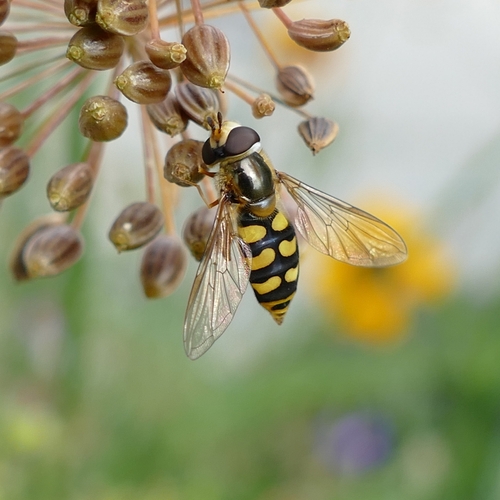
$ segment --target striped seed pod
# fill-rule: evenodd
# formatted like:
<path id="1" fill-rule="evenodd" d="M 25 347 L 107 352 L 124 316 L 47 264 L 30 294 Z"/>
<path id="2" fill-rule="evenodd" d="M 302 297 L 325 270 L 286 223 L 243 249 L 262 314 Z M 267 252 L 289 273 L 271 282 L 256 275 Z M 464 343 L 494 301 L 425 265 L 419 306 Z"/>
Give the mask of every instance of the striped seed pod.
<path id="1" fill-rule="evenodd" d="M 202 152 L 203 142 L 191 139 L 186 139 L 178 142 L 169 149 L 165 158 L 164 171 L 164 176 L 168 181 L 183 187 L 188 187 L 197 184 L 204 176 L 203 170 L 207 168 L 202 159 Z"/>
<path id="2" fill-rule="evenodd" d="M 28 278 L 35 278 L 53 276 L 62 272 L 70 267 L 79 260 L 83 251 L 83 242 L 77 230 L 70 226 L 65 224 L 61 224 L 43 228 L 37 231 L 30 237 L 24 246 L 22 257 Z"/>
<path id="3" fill-rule="evenodd" d="M 185 60 L 187 51 L 183 44 L 178 42 L 168 42 L 161 39 L 155 39 L 148 42 L 145 46 L 146 53 L 153 64 L 159 68 L 167 70 L 176 68 Z"/>
<path id="4" fill-rule="evenodd" d="M 30 168 L 30 160 L 27 154 L 22 150 L 16 147 L 11 146 L 0 149 L 0 199 L 13 193 L 20 189 L 24 184 L 29 176 Z"/>
<path id="5" fill-rule="evenodd" d="M 186 252 L 179 239 L 175 236 L 164 234 L 157 237 L 150 243 L 146 247 L 142 258 L 140 274 L 141 282 L 145 295 L 149 298 L 158 298 L 167 296 L 173 292 L 180 284 L 184 276 L 187 265 L 187 261 Z"/>
<path id="6" fill-rule="evenodd" d="M 11 33 L 3 30 L 0 34 L 0 65 L 6 64 L 12 60 L 15 56 L 17 51 L 18 45 L 18 41 L 16 37 Z"/>
<path id="7" fill-rule="evenodd" d="M 187 51 L 186 58 L 180 66 L 182 72 L 187 79 L 196 85 L 214 89 L 220 89 L 223 84 L 229 68 L 230 58 L 230 48 L 228 40 L 221 30 L 212 26 L 204 24 L 200 25 L 196 25 L 186 32 L 182 38 L 182 42 Z"/>
<path id="8" fill-rule="evenodd" d="M 115 84 L 120 91 L 130 100 L 139 104 L 152 104 L 162 102 L 166 97 L 170 89 L 172 81 L 169 71 L 160 69 L 149 61 L 144 60 L 131 63 L 115 80 Z"/>
<path id="9" fill-rule="evenodd" d="M 70 40 L 66 53 L 66 57 L 77 64 L 87 69 L 98 70 L 107 70 L 115 67 L 119 61 L 125 48 L 125 44 L 122 36 L 102 30 L 98 25 L 92 25 L 79 29 Z"/>
<path id="10" fill-rule="evenodd" d="M 200 261 L 204 254 L 207 242 L 214 223 L 215 215 L 215 210 L 211 210 L 207 206 L 203 206 L 189 215 L 185 222 L 182 234 L 183 241 L 193 256 L 197 261 Z"/>
<path id="11" fill-rule="evenodd" d="M 95 18 L 97 10 L 97 0 L 64 0 L 64 11 L 67 18 L 72 25 L 79 27 L 87 26 L 95 23 Z"/>
<path id="12" fill-rule="evenodd" d="M 149 19 L 148 14 L 148 8 L 146 0 L 98 0 L 96 21 L 104 30 L 117 34 L 127 36 L 133 36 L 138 34 L 146 28 Z"/>
<path id="13" fill-rule="evenodd" d="M 276 79 L 276 83 L 277 89 L 283 99 L 289 106 L 298 107 L 303 105 L 313 98 L 314 86 L 312 78 L 306 70 L 300 66 L 296 65 L 291 65 L 279 69 Z"/>
<path id="14" fill-rule="evenodd" d="M 219 93 L 211 89 L 200 87 L 189 82 L 183 82 L 175 86 L 175 93 L 178 102 L 182 110 L 192 121 L 210 131 L 210 127 L 207 121 L 209 117 L 216 122 L 219 111 L 224 115 L 224 107 L 219 96 Z"/>
<path id="15" fill-rule="evenodd" d="M 24 118 L 21 112 L 14 106 L 5 102 L 0 102 L 0 147 L 5 147 L 10 145 L 18 139 L 21 134 L 24 121 Z"/>
<path id="16" fill-rule="evenodd" d="M 164 101 L 147 106 L 147 112 L 152 122 L 157 129 L 173 137 L 185 130 L 188 124 L 188 117 L 183 113 L 181 108 L 174 93 L 169 93 Z"/>
<path id="17" fill-rule="evenodd" d="M 85 101 L 80 111 L 79 120 L 79 128 L 82 135 L 94 141 L 100 142 L 113 140 L 119 137 L 124 131 L 127 125 L 128 117 L 125 106 L 118 101 L 108 96 L 93 96 Z"/>
<path id="18" fill-rule="evenodd" d="M 87 163 L 74 163 L 66 166 L 54 174 L 49 181 L 47 187 L 47 195 L 49 202 L 54 210 L 63 212 L 72 210 L 82 205 L 89 197 L 93 186 L 94 178 L 93 172 L 91 166 Z"/>
<path id="19" fill-rule="evenodd" d="M 126 207 L 115 220 L 109 232 L 109 238 L 119 252 L 138 248 L 144 245 L 150 241 L 158 234 L 162 227 L 164 222 L 163 215 L 157 206 L 148 202 L 137 202 Z"/>
<path id="20" fill-rule="evenodd" d="M 288 28 L 288 33 L 291 39 L 301 46 L 307 49 L 320 52 L 337 50 L 350 36 L 350 30 L 348 24 L 344 21 L 336 19 L 328 20 L 306 19 L 293 22 Z"/>
<path id="21" fill-rule="evenodd" d="M 299 133 L 308 147 L 310 148 L 314 155 L 332 143 L 337 136 L 339 128 L 336 123 L 328 119 L 321 117 L 314 117 L 301 122 L 298 127 Z"/>

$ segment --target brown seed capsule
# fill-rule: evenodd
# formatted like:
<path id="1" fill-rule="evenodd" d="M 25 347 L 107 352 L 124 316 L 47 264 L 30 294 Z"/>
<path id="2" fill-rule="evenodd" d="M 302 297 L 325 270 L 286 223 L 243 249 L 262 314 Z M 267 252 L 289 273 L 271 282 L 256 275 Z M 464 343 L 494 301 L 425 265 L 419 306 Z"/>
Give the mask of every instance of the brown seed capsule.
<path id="1" fill-rule="evenodd" d="M 283 99 L 289 106 L 296 107 L 302 106 L 312 98 L 314 90 L 312 78 L 306 70 L 300 66 L 296 65 L 282 67 L 278 72 L 276 80 L 277 89 Z"/>
<path id="2" fill-rule="evenodd" d="M 211 130 L 206 119 L 210 117 L 215 123 L 217 120 L 217 115 L 220 111 L 224 115 L 224 111 L 222 107 L 218 92 L 211 89 L 200 87 L 189 82 L 182 82 L 175 87 L 175 93 L 179 104 L 183 112 L 194 122 L 208 130 Z"/>
<path id="3" fill-rule="evenodd" d="M 92 169 L 88 163 L 76 163 L 68 165 L 57 172 L 51 178 L 47 186 L 47 195 L 50 203 L 53 209 L 61 212 L 73 210 L 83 204 L 88 198 L 92 189 L 94 177 Z"/>
<path id="4" fill-rule="evenodd" d="M 11 33 L 3 30 L 0 34 L 0 65 L 6 64 L 14 58 L 17 51 L 18 45 L 18 41 L 16 37 Z"/>
<path id="5" fill-rule="evenodd" d="M 259 0 L 260 7 L 264 8 L 268 8 L 268 9 L 281 7 L 291 2 L 291 0 Z"/>
<path id="6" fill-rule="evenodd" d="M 266 116 L 271 116 L 275 109 L 275 104 L 272 99 L 268 94 L 263 93 L 258 96 L 253 102 L 251 107 L 253 116 L 258 119 L 262 118 Z"/>
<path id="7" fill-rule="evenodd" d="M 299 132 L 305 142 L 314 154 L 316 154 L 324 148 L 331 144 L 338 134 L 339 127 L 336 123 L 328 119 L 321 117 L 313 117 L 300 123 L 298 127 Z"/>
<path id="8" fill-rule="evenodd" d="M 10 11 L 10 1 L 8 0 L 0 0 L 0 26 L 4 23 L 8 16 Z"/>
<path id="9" fill-rule="evenodd" d="M 167 70 L 160 69 L 149 61 L 138 61 L 128 66 L 121 75 L 115 79 L 115 84 L 120 91 L 129 99 L 134 102 L 141 104 L 152 104 L 162 102 L 166 97 L 170 89 L 172 81 L 170 74 Z"/>
<path id="10" fill-rule="evenodd" d="M 82 28 L 76 32 L 70 40 L 66 54 L 66 57 L 84 68 L 96 70 L 106 70 L 115 67 L 119 61 L 124 51 L 125 44 L 122 36 L 105 31 L 96 25 L 93 25 Z"/>
<path id="11" fill-rule="evenodd" d="M 146 52 L 152 63 L 159 68 L 167 70 L 176 68 L 185 60 L 187 51 L 183 44 L 178 42 L 168 42 L 161 39 L 155 39 L 148 42 L 145 47 Z"/>
<path id="12" fill-rule="evenodd" d="M 108 96 L 93 96 L 85 101 L 80 111 L 79 120 L 79 128 L 82 135 L 94 141 L 98 142 L 114 140 L 122 134 L 126 127 L 128 118 L 125 106 L 118 101 Z"/>
<path id="13" fill-rule="evenodd" d="M 152 122 L 158 130 L 164 132 L 173 137 L 185 130 L 188 124 L 188 118 L 182 111 L 176 97 L 173 93 L 169 93 L 163 102 L 150 105 L 147 106 L 147 112 Z"/>
<path id="14" fill-rule="evenodd" d="M 30 160 L 27 154 L 22 150 L 12 146 L 11 146 L 0 149 L 0 199 L 15 192 L 16 191 L 21 188 L 28 178 L 30 170 Z"/>
<path id="15" fill-rule="evenodd" d="M 123 210 L 115 220 L 109 232 L 109 238 L 119 252 L 134 249 L 143 246 L 154 238 L 162 228 L 164 221 L 163 215 L 156 205 L 146 202 L 138 202 L 130 205 Z"/>
<path id="16" fill-rule="evenodd" d="M 97 10 L 97 0 L 64 0 L 64 11 L 66 16 L 70 23 L 78 27 L 88 26 L 94 23 Z"/>
<path id="17" fill-rule="evenodd" d="M 26 242 L 22 255 L 28 278 L 34 278 L 52 276 L 60 273 L 68 268 L 78 261 L 82 254 L 83 248 L 83 243 L 79 234 L 74 228 L 68 225 L 63 224 L 44 228 L 39 230 Z"/>
<path id="18" fill-rule="evenodd" d="M 184 241 L 194 258 L 198 261 L 200 261 L 204 254 L 207 242 L 214 223 L 215 215 L 215 210 L 212 210 L 205 206 L 203 206 L 191 214 L 186 220 L 183 230 L 182 236 Z"/>
<path id="19" fill-rule="evenodd" d="M 148 23 L 148 9 L 146 0 L 98 0 L 98 4 L 96 18 L 97 23 L 105 30 L 114 33 L 126 36 L 133 36 L 138 34 L 144 30 Z"/>
<path id="20" fill-rule="evenodd" d="M 9 259 L 9 268 L 15 281 L 22 281 L 30 279 L 23 259 L 23 252 L 26 244 L 32 236 L 40 230 L 49 227 L 62 224 L 65 222 L 66 217 L 62 214 L 51 213 L 51 214 L 40 217 L 27 226 L 21 233 L 16 240 Z"/>
<path id="21" fill-rule="evenodd" d="M 335 19 L 331 20 L 304 19 L 302 20 L 293 22 L 288 29 L 288 33 L 291 39 L 301 46 L 309 50 L 322 52 L 327 51 L 332 51 L 340 47 L 350 36 L 350 30 L 348 24 L 344 21 Z"/>
<path id="22" fill-rule="evenodd" d="M 21 134 L 24 118 L 20 111 L 14 106 L 5 102 L 0 102 L 0 147 L 9 146 L 18 139 Z"/>
<path id="23" fill-rule="evenodd" d="M 206 170 L 208 168 L 204 163 L 202 159 L 202 152 L 203 142 L 191 139 L 187 139 L 174 144 L 169 150 L 165 158 L 164 171 L 164 176 L 168 181 L 183 187 L 188 187 L 198 183 L 204 177 L 203 168 Z"/>
<path id="24" fill-rule="evenodd" d="M 187 264 L 186 252 L 178 238 L 170 235 L 160 235 L 146 246 L 142 259 L 140 275 L 141 281 L 145 295 L 149 298 L 157 298 L 164 297 L 170 294 L 178 287 L 184 276 Z"/>
<path id="25" fill-rule="evenodd" d="M 182 72 L 187 79 L 196 85 L 209 88 L 220 89 L 223 84 L 229 68 L 230 58 L 230 48 L 229 43 L 223 32 L 215 27 L 204 24 L 202 25 L 196 25 L 186 32 L 183 37 L 182 42 L 187 50 L 186 59 L 180 66 Z"/>

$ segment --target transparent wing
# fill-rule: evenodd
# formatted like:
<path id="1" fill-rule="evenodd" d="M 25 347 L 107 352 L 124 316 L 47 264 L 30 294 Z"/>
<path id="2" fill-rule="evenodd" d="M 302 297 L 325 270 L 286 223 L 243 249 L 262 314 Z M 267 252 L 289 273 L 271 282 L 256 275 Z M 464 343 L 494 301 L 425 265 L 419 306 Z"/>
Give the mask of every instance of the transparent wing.
<path id="1" fill-rule="evenodd" d="M 407 256 L 407 248 L 399 234 L 386 224 L 375 217 L 359 209 L 307 185 L 285 173 L 277 172 L 278 179 L 282 182 L 298 206 L 295 222 L 296 227 L 300 233 L 315 249 L 340 261 L 359 266 L 376 267 L 393 265 L 404 261 Z"/>
<path id="2" fill-rule="evenodd" d="M 249 264 L 251 257 L 250 249 L 237 234 L 233 224 L 233 219 L 231 215 L 231 204 L 223 197 L 219 204 L 213 228 L 209 237 L 204 255 L 200 263 L 189 298 L 184 325 L 184 345 L 186 353 L 191 359 L 196 359 L 206 352 L 229 325 L 240 302 L 248 284 L 250 272 Z"/>

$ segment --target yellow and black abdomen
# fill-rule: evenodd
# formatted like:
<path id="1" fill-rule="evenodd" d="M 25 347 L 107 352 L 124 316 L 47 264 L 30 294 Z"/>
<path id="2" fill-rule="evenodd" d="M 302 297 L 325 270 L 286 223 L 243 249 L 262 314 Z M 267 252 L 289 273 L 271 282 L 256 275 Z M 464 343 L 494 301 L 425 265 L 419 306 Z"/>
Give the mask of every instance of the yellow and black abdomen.
<path id="1" fill-rule="evenodd" d="M 269 217 L 258 217 L 248 211 L 241 212 L 239 218 L 239 233 L 242 238 L 250 247 L 252 255 L 250 282 L 259 303 L 270 312 L 276 323 L 281 324 L 296 291 L 299 267 L 299 256 L 295 229 L 281 212 L 275 210 Z"/>

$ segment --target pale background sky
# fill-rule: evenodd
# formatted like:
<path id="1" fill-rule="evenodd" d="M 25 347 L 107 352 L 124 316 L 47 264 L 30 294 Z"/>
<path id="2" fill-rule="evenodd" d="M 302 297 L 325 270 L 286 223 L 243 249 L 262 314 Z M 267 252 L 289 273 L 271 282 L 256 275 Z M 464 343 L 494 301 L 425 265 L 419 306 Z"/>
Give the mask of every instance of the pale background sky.
<path id="1" fill-rule="evenodd" d="M 311 61 L 310 68 L 317 85 L 315 99 L 306 109 L 313 114 L 324 115 L 339 122 L 340 132 L 334 144 L 313 158 L 295 132 L 300 118 L 287 110 L 279 109 L 271 119 L 255 121 L 246 106 L 231 97 L 230 117 L 257 128 L 276 167 L 349 202 L 362 204 L 364 195 L 383 194 L 396 208 L 400 203 L 414 208 L 428 218 L 429 227 L 446 238 L 461 271 L 461 280 L 467 292 L 479 300 L 500 288 L 500 218 L 497 214 L 500 207 L 500 52 L 500 2 L 492 0 L 378 0 L 308 0 L 301 2 L 296 0 L 284 8 L 291 18 L 339 18 L 349 22 L 352 38 L 336 52 Z M 211 22 L 223 28 L 232 45 L 232 72 L 268 89 L 273 89 L 273 69 L 258 46 L 251 43 L 252 35 L 240 15 Z M 136 197 L 142 196 L 142 168 L 130 174 L 115 168 L 103 169 L 102 184 L 114 183 L 118 207 L 135 189 Z M 129 126 L 127 138 L 110 144 L 107 157 L 119 162 L 141 161 L 138 131 Z M 273 45 L 280 46 L 284 33 L 271 12 L 263 11 L 255 16 Z M 282 63 L 294 63 L 295 54 L 285 52 Z M 184 206 L 191 206 L 197 196 L 190 192 Z M 108 190 L 105 200 L 96 195 L 95 203 L 110 203 Z M 204 132 L 194 130 L 192 134 L 204 139 Z M 110 212 L 109 220 L 97 222 L 107 227 L 113 216 Z M 104 240 L 106 251 L 112 251 Z"/>

